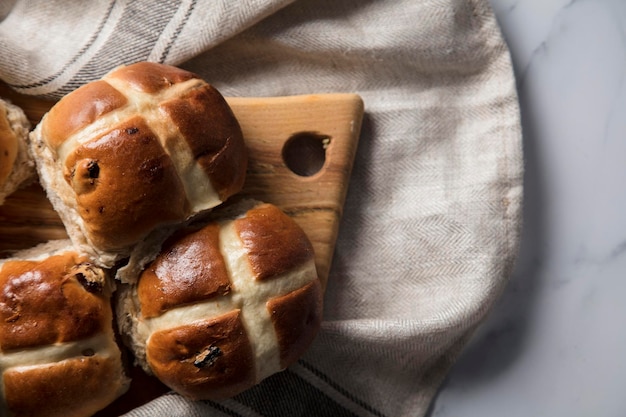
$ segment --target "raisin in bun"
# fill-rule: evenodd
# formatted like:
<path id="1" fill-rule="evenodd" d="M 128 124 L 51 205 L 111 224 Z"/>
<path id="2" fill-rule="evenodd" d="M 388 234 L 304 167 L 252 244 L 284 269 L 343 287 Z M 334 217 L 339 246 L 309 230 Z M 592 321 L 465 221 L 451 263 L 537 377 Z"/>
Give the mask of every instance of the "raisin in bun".
<path id="1" fill-rule="evenodd" d="M 124 285 L 117 304 L 119 329 L 126 336 L 139 364 L 172 389 L 191 399 L 218 399 L 235 395 L 288 366 L 302 354 L 312 341 L 320 325 L 322 312 L 322 290 L 316 271 L 312 246 L 304 232 L 294 221 L 275 206 L 256 202 L 239 208 L 240 214 L 234 218 L 215 220 L 201 227 L 189 228 L 170 237 L 157 257 L 142 273 L 136 285 Z"/>
<path id="2" fill-rule="evenodd" d="M 42 184 L 76 247 L 88 254 L 100 265 L 108 267 L 127 257 L 138 242 L 154 240 L 154 247 L 160 244 L 159 238 L 167 235 L 164 230 L 218 205 L 243 187 L 247 160 L 246 151 L 239 124 L 225 100 L 217 90 L 194 74 L 175 67 L 155 63 L 141 62 L 112 70 L 100 80 L 84 85 L 61 99 L 43 118 L 31 135 L 31 145 Z"/>
<path id="3" fill-rule="evenodd" d="M 27 143 L 28 133 L 30 129 L 30 125 L 22 109 L 6 101 L 0 99 L 0 204 L 2 204 L 7 196 L 15 191 L 22 185 L 35 178 L 35 172 L 34 163 L 28 151 Z"/>
<path id="4" fill-rule="evenodd" d="M 54 241 L 17 253 L 13 258 L 0 260 L 0 356 L 1 388 L 0 415 L 17 416 L 89 416 L 106 406 L 127 390 L 129 381 L 124 372 L 119 348 L 115 340 L 110 297 L 111 290 L 106 271 L 95 266 L 74 251 L 69 240 Z"/>

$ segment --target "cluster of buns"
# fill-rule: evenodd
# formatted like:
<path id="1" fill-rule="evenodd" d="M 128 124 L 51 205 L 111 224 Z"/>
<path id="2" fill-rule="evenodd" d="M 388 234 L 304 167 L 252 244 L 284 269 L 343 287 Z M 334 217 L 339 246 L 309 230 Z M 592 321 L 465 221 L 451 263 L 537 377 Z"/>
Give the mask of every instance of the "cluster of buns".
<path id="1" fill-rule="evenodd" d="M 120 67 L 67 95 L 50 109 L 23 143 L 28 143 L 27 164 L 35 165 L 39 180 L 68 232 L 69 240 L 49 242 L 0 262 L 0 401 L 8 415 L 88 416 L 108 405 L 129 388 L 117 336 L 129 348 L 136 363 L 174 390 L 191 399 L 217 399 L 236 395 L 298 359 L 312 341 L 321 323 L 322 291 L 315 267 L 312 245 L 300 226 L 274 205 L 248 200 L 234 204 L 221 204 L 243 189 L 247 164 L 246 145 L 238 122 L 221 94 L 197 75 L 171 66 L 144 62 Z"/>

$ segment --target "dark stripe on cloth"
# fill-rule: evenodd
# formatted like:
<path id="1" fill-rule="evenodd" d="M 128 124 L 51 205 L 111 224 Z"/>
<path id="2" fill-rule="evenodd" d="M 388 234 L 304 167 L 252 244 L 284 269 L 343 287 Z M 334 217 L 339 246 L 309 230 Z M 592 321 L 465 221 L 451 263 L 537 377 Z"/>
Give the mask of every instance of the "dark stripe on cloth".
<path id="1" fill-rule="evenodd" d="M 18 89 L 25 89 L 39 87 L 43 86 L 53 81 L 66 71 L 68 67 L 77 61 L 79 57 L 85 53 L 94 43 L 103 27 L 110 17 L 114 6 L 117 0 L 111 0 L 104 17 L 98 25 L 96 30 L 92 35 L 84 46 L 56 73 L 40 81 L 25 85 L 8 84 L 12 87 Z"/>
<path id="2" fill-rule="evenodd" d="M 64 95 L 89 82 L 98 79 L 118 65 L 128 64 L 147 59 L 156 42 L 166 26 L 173 17 L 181 3 L 181 0 L 162 2 L 152 2 L 148 6 L 141 2 L 129 2 L 111 36 L 102 47 L 82 69 L 58 91 Z"/>
<path id="3" fill-rule="evenodd" d="M 234 417 L 244 417 L 244 416 L 236 412 L 217 402 L 206 400 L 204 403 L 221 412 L 229 416 Z"/>
<path id="4" fill-rule="evenodd" d="M 182 21 L 176 29 L 174 33 L 165 48 L 159 59 L 159 63 L 164 63 L 168 56 L 172 46 L 182 31 L 184 27 L 188 21 L 197 3 L 197 0 L 193 0 L 190 4 L 188 8 Z"/>
<path id="5" fill-rule="evenodd" d="M 268 417 L 359 417 L 338 403 L 321 391 L 293 372 L 286 370 L 267 378 L 260 384 L 235 397 L 234 399 L 259 414 Z"/>
<path id="6" fill-rule="evenodd" d="M 332 380 L 325 374 L 310 364 L 302 360 L 298 360 L 298 364 L 312 373 L 321 380 L 342 395 L 347 399 L 356 404 L 370 413 L 376 416 L 381 417 L 386 417 L 383 413 L 373 407 L 350 393 L 344 388 Z"/>

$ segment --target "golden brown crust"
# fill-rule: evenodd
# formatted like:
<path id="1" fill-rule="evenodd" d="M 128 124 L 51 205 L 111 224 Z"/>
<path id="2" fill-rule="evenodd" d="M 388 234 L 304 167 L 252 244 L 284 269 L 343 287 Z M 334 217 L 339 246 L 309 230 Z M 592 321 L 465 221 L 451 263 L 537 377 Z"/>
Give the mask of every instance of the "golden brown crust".
<path id="1" fill-rule="evenodd" d="M 79 257 L 73 252 L 67 252 L 61 255 L 52 256 L 42 261 L 6 261 L 0 271 L 0 347 L 2 351 L 14 350 L 82 339 L 94 336 L 110 326 L 111 317 L 108 295 L 105 288 L 86 276 L 88 269 L 82 268 L 88 259 Z"/>
<path id="2" fill-rule="evenodd" d="M 175 84 L 199 77 L 195 74 L 179 68 L 162 64 L 149 62 L 139 62 L 128 66 L 121 67 L 108 74 L 106 78 L 111 79 L 118 79 L 123 81 L 131 88 L 137 91 L 148 93 L 156 93 Z"/>
<path id="3" fill-rule="evenodd" d="M 53 106 L 48 114 L 44 119 L 42 129 L 44 137 L 51 148 L 55 153 L 70 135 L 87 126 L 103 115 L 121 107 L 127 103 L 127 98 L 106 82 L 99 80 L 82 86 L 70 94 L 65 96 Z"/>
<path id="4" fill-rule="evenodd" d="M 60 214 L 75 245 L 110 267 L 117 261 L 128 257 L 136 244 L 148 239 L 148 246 L 160 243 L 164 229 L 183 222 L 195 215 L 214 207 L 242 189 L 247 165 L 247 154 L 240 126 L 227 103 L 218 91 L 194 74 L 175 67 L 155 63 L 141 62 L 132 65 L 119 67 L 103 77 L 70 93 L 52 108 L 32 134 L 31 151 L 38 156 L 38 168 L 42 182 L 55 208 Z M 136 256 L 143 259 L 143 253 Z"/>
<path id="5" fill-rule="evenodd" d="M 142 274 L 138 286 L 138 292 L 139 300 L 142 306 L 142 315 L 146 318 L 155 317 L 172 308 L 200 301 L 227 294 L 230 290 L 230 283 L 224 260 L 219 250 L 219 224 L 210 224 L 199 230 L 176 235 L 165 244 L 159 256 L 145 270 Z"/>
<path id="6" fill-rule="evenodd" d="M 267 301 L 267 307 L 276 332 L 280 355 L 281 367 L 286 367 L 297 360 L 305 351 L 313 340 L 319 329 L 322 317 L 322 302 L 323 296 L 320 281 L 316 280 L 309 284 L 288 294 Z"/>
<path id="7" fill-rule="evenodd" d="M 13 168 L 18 152 L 18 141 L 15 133 L 11 127 L 8 119 L 6 107 L 0 102 L 0 187 L 6 182 Z"/>
<path id="8" fill-rule="evenodd" d="M 79 207 L 79 213 L 85 222 L 94 243 L 103 249 L 110 250 L 123 248 L 133 244 L 157 225 L 183 219 L 188 210 L 184 189 L 170 159 L 143 118 L 138 116 L 127 121 L 104 135 L 76 148 L 66 159 L 65 170 L 65 178 L 75 192 Z"/>
<path id="9" fill-rule="evenodd" d="M 14 416 L 25 417 L 57 417 L 85 416 L 90 415 L 103 408 L 115 399 L 120 393 L 121 388 L 120 369 L 120 363 L 116 359 L 96 355 L 71 359 L 54 364 L 26 367 L 12 368 L 5 372 L 3 379 L 7 406 Z"/>
<path id="10" fill-rule="evenodd" d="M 0 262 L 0 354 L 3 394 L 1 415 L 18 416 L 88 416 L 105 407 L 128 388 L 128 379 L 124 373 L 120 351 L 114 340 L 110 300 L 111 292 L 106 271 L 90 263 L 87 258 L 79 255 L 72 249 L 68 240 L 49 242 L 16 254 L 15 258 Z"/>
<path id="11" fill-rule="evenodd" d="M 193 399 L 216 399 L 230 397 L 253 385 L 255 380 L 253 355 L 246 332 L 240 318 L 240 311 L 236 310 L 218 317 L 183 325 L 179 327 L 154 333 L 148 341 L 147 350 L 147 357 L 153 371 L 162 382 L 183 395 Z"/>
<path id="12" fill-rule="evenodd" d="M 217 399 L 231 396 L 251 387 L 268 376 L 283 369 L 302 355 L 317 333 L 321 321 L 323 298 L 321 285 L 316 273 L 312 247 L 307 237 L 297 223 L 274 205 L 246 201 L 228 209 L 211 222 L 172 237 L 161 253 L 140 277 L 135 292 L 129 291 L 120 306 L 126 306 L 125 314 L 135 315 L 135 321 L 122 329 L 132 338 L 132 346 L 142 365 L 174 390 L 194 399 Z M 194 370 L 193 362 L 207 360 L 209 366 Z"/>
<path id="13" fill-rule="evenodd" d="M 314 257 L 313 247 L 303 230 L 289 217 L 274 205 L 266 204 L 255 207 L 248 211 L 245 217 L 235 220 L 235 227 L 248 254 L 249 262 L 257 280 L 263 280 L 270 279 L 301 265 Z"/>
<path id="14" fill-rule="evenodd" d="M 222 200 L 235 193 L 242 188 L 245 177 L 245 169 L 247 161 L 243 138 L 239 124 L 223 97 L 209 84 L 190 91 L 181 97 L 170 100 L 161 104 L 161 108 L 171 119 L 185 138 L 194 158 L 210 178 L 213 185 Z M 221 120 L 219 124 L 214 123 L 215 120 Z"/>

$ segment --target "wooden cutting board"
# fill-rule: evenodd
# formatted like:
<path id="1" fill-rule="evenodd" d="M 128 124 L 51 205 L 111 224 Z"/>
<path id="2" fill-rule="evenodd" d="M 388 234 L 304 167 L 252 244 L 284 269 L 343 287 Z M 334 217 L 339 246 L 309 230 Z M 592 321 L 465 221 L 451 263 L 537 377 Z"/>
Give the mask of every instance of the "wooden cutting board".
<path id="1" fill-rule="evenodd" d="M 249 166 L 244 188 L 240 195 L 275 204 L 298 222 L 312 241 L 315 250 L 318 273 L 325 289 L 331 263 L 349 180 L 356 151 L 363 114 L 363 101 L 356 94 L 319 94 L 312 95 L 266 98 L 227 98 L 241 125 L 249 152 Z M 0 208 L 0 255 L 7 256 L 14 250 L 31 247 L 38 243 L 67 236 L 60 220 L 38 184 L 34 184 L 11 195 Z M 134 381 L 129 392 L 97 416 L 118 415 L 147 401 L 165 391 L 165 387 L 133 368 Z M 16 94 L 0 83 L 0 96 L 21 107 L 34 127 L 54 103 Z"/>

